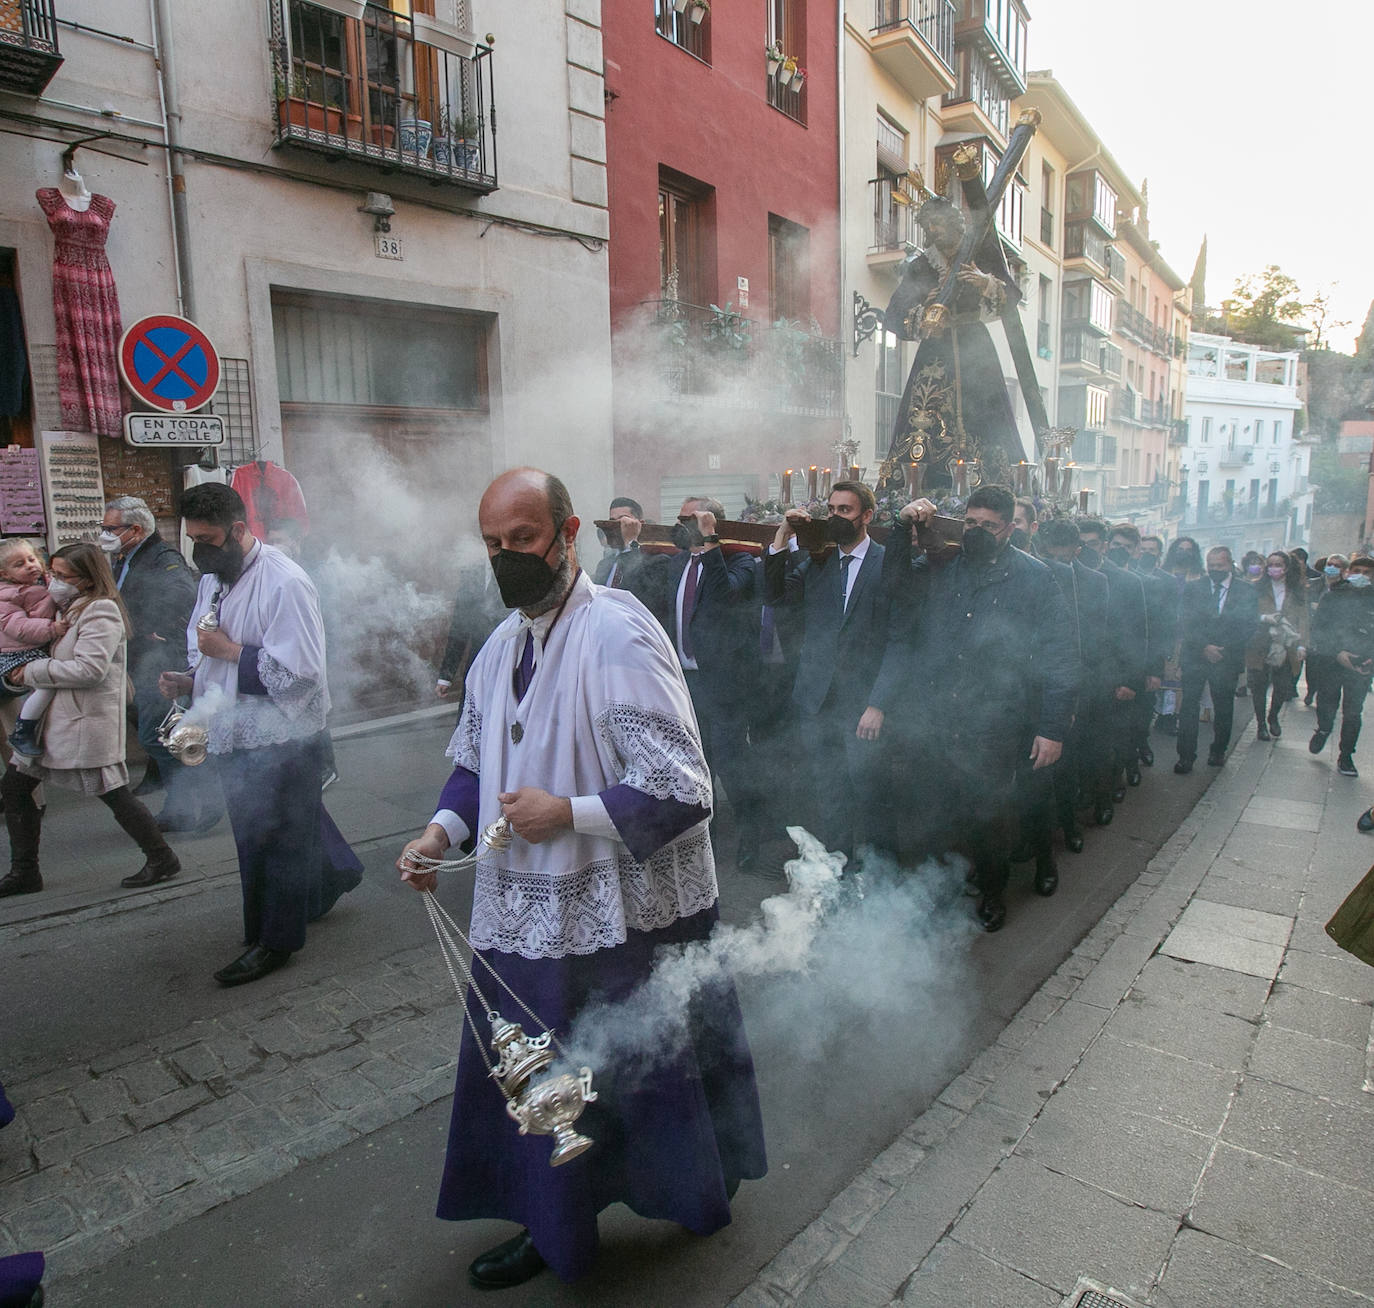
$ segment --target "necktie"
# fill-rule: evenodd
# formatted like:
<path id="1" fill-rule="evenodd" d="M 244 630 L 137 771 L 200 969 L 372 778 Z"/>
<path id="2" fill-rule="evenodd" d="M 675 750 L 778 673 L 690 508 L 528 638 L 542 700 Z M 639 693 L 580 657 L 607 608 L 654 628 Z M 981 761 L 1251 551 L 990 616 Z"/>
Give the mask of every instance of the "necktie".
<path id="1" fill-rule="evenodd" d="M 771 661 L 774 651 L 774 643 L 776 636 L 776 626 L 773 608 L 765 604 L 762 608 L 760 635 L 760 654 L 765 661 Z"/>
<path id="2" fill-rule="evenodd" d="M 848 570 L 854 559 L 853 553 L 840 555 L 841 571 L 842 613 L 847 610 L 848 592 Z"/>
<path id="3" fill-rule="evenodd" d="M 532 678 L 534 667 L 534 645 L 532 632 L 527 631 L 521 659 L 515 674 L 514 687 L 517 703 L 521 702 L 528 690 Z"/>
<path id="4" fill-rule="evenodd" d="M 692 556 L 687 565 L 687 572 L 684 588 L 680 629 L 680 642 L 683 653 L 688 660 L 694 659 L 690 633 L 691 619 L 695 608 L 700 562 L 699 558 Z"/>
<path id="5" fill-rule="evenodd" d="M 618 588 L 620 583 L 621 566 L 618 558 L 613 563 L 609 572 L 607 580 L 607 585 L 614 588 Z"/>
<path id="6" fill-rule="evenodd" d="M 1217 611 L 1220 613 L 1224 599 L 1224 585 L 1220 582 L 1215 582 L 1215 596 L 1217 603 Z"/>

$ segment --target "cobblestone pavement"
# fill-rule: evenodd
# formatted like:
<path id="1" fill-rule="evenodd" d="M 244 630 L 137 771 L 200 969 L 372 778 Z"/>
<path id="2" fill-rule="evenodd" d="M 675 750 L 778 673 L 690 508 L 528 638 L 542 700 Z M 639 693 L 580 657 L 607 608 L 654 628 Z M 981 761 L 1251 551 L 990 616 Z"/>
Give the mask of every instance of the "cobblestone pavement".
<path id="1" fill-rule="evenodd" d="M 1370 796 L 1306 753 L 1305 718 L 1293 711 L 1289 738 L 1272 747 L 1248 740 L 1170 842 L 998 1037 L 918 1118 L 767 1265 L 731 1308 L 880 1308 L 895 1304 L 979 1308 L 1047 1308 L 1076 1303 L 1087 1288 L 1117 1289 L 1115 1302 L 1181 1305 L 1245 1304 L 1247 1308 L 1335 1307 L 1374 1303 L 1374 1189 L 1363 1161 L 1374 1122 L 1371 1015 L 1374 973 L 1327 940 L 1321 927 L 1374 857 L 1374 843 L 1353 825 Z"/>
<path id="2" fill-rule="evenodd" d="M 81 1269 L 323 1155 L 451 1093 L 460 1013 L 450 979 L 435 949 L 421 948 L 287 992 L 213 1020 L 195 1022 L 150 1042 L 6 1088 L 19 1109 L 16 1121 L 5 1131 L 0 1168 L 5 1213 L 0 1218 L 0 1255 L 33 1248 L 46 1249 L 55 1277 Z"/>

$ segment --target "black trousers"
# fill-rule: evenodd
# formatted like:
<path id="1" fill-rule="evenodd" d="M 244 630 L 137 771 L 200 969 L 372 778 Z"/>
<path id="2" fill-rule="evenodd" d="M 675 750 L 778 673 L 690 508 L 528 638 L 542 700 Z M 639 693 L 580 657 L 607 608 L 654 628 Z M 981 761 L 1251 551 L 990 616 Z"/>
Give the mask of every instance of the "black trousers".
<path id="1" fill-rule="evenodd" d="M 1201 698 L 1204 685 L 1210 688 L 1213 706 L 1213 736 L 1211 751 L 1220 754 L 1228 748 L 1233 727 L 1235 692 L 1240 670 L 1234 663 L 1224 661 L 1215 664 L 1204 662 L 1199 665 L 1185 665 L 1182 670 L 1182 688 L 1178 735 L 1178 756 L 1180 761 L 1190 763 L 1196 759 Z"/>
<path id="2" fill-rule="evenodd" d="M 1246 673 L 1247 688 L 1251 697 L 1257 724 L 1277 719 L 1282 705 L 1295 695 L 1295 680 L 1287 661 L 1276 668 L 1266 664 L 1258 668 L 1247 668 Z"/>
<path id="3" fill-rule="evenodd" d="M 1332 659 L 1319 676 L 1316 701 L 1318 730 L 1328 733 L 1334 728 L 1336 709 L 1340 708 L 1342 717 L 1339 746 L 1340 754 L 1353 754 L 1361 731 L 1363 703 L 1371 687 L 1371 678 L 1346 669 Z"/>
<path id="4" fill-rule="evenodd" d="M 41 815 L 32 797 L 41 780 L 9 765 L 0 779 L 0 797 L 4 800 L 5 820 L 10 842 L 11 872 L 32 873 L 39 871 L 39 850 L 41 835 Z M 137 844 L 147 860 L 158 868 L 166 868 L 177 861 L 152 815 L 125 785 L 96 796 L 111 812 L 120 826 Z"/>
<path id="5" fill-rule="evenodd" d="M 814 824 L 803 814 L 798 823 L 811 830 L 831 850 L 853 856 L 859 836 L 869 843 L 888 852 L 896 845 L 890 791 L 881 784 L 879 760 L 887 755 L 878 742 L 858 739 L 856 732 L 860 714 L 835 706 L 829 697 L 818 713 L 803 715 L 800 729 L 812 770 L 811 812 L 815 814 Z"/>
<path id="6" fill-rule="evenodd" d="M 723 783 L 731 805 L 736 828 L 742 838 L 757 839 L 758 830 L 755 777 L 751 756 L 747 703 L 725 698 L 699 671 L 686 671 L 684 675 L 697 716 L 705 758 L 713 776 Z M 713 805 L 713 811 L 718 810 L 718 802 Z"/>
<path id="7" fill-rule="evenodd" d="M 1012 745 L 1002 741 L 969 751 L 960 757 L 948 759 L 938 797 L 930 797 L 938 804 L 944 837 L 937 842 L 940 851 L 964 854 L 971 864 L 972 879 L 984 895 L 1000 896 L 1009 882 L 1010 854 L 1016 826 L 1016 780 L 1019 752 L 1029 753 L 1029 736 L 1024 751 L 1018 751 L 1019 733 L 1014 733 Z"/>

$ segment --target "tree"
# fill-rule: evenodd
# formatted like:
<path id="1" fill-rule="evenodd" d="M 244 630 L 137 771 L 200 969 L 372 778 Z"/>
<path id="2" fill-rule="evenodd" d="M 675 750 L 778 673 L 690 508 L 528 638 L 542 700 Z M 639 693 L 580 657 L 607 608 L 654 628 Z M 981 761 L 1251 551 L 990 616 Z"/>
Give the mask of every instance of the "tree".
<path id="1" fill-rule="evenodd" d="M 1365 509 L 1370 475 L 1367 467 L 1350 468 L 1342 464 L 1336 450 L 1329 445 L 1314 451 L 1311 463 L 1311 481 L 1315 488 L 1314 508 L 1317 513 L 1350 513 L 1361 512 Z"/>
<path id="2" fill-rule="evenodd" d="M 1331 317 L 1332 310 L 1331 297 L 1334 287 L 1333 283 L 1320 288 L 1313 296 L 1307 307 L 1308 316 L 1312 324 L 1314 335 L 1309 348 L 1313 350 L 1330 349 L 1326 339 L 1328 333 L 1337 331 L 1350 325 L 1350 320 L 1337 320 Z"/>
<path id="3" fill-rule="evenodd" d="M 1293 349 L 1295 330 L 1311 306 L 1301 299 L 1299 284 L 1276 265 L 1268 265 L 1260 275 L 1251 274 L 1238 280 L 1231 298 L 1222 303 L 1229 334 L 1240 340 L 1263 347 L 1277 349 Z"/>
<path id="4" fill-rule="evenodd" d="M 1360 333 L 1356 341 L 1356 357 L 1361 359 L 1368 360 L 1374 359 L 1374 302 L 1371 303 Z"/>

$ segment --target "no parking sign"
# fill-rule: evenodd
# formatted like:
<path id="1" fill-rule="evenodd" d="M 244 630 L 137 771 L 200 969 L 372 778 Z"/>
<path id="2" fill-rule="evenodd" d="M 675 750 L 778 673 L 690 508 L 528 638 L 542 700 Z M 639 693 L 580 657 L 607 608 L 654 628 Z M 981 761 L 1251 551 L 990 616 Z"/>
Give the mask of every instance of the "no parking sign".
<path id="1" fill-rule="evenodd" d="M 187 319 L 174 315 L 153 315 L 139 320 L 125 331 L 119 346 L 119 364 L 122 376 L 132 392 L 146 405 L 164 412 L 186 413 L 200 409 L 211 400 L 220 380 L 220 363 L 216 349 L 202 330 Z"/>

